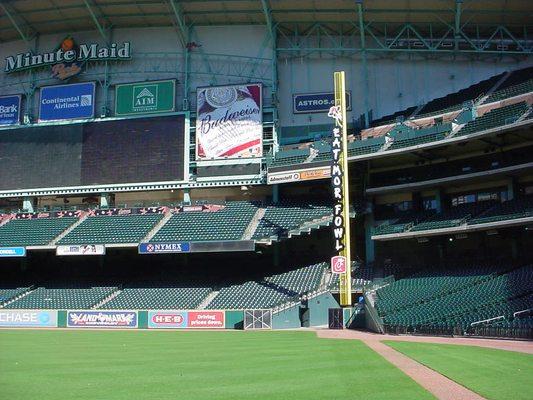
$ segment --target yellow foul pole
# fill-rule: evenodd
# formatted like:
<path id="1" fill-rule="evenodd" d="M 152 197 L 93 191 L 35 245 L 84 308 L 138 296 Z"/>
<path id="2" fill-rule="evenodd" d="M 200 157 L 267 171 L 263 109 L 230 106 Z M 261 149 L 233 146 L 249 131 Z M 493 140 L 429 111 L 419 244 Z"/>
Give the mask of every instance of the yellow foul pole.
<path id="1" fill-rule="evenodd" d="M 334 201 L 333 227 L 335 242 L 335 250 L 339 256 L 332 257 L 332 273 L 339 273 L 340 283 L 340 302 L 343 307 L 352 305 L 351 292 L 351 264 L 350 241 L 349 196 L 348 164 L 346 103 L 345 72 L 334 72 L 335 104 L 330 111 L 329 115 L 335 119 L 335 127 L 333 131 L 332 146 L 332 182 Z"/>

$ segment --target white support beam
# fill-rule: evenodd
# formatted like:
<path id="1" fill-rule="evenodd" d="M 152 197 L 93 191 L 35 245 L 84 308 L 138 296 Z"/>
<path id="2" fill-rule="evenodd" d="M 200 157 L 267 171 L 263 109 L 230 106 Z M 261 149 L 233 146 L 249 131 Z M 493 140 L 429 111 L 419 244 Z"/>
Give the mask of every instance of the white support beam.
<path id="1" fill-rule="evenodd" d="M 189 30 L 185 22 L 185 17 L 182 9 L 180 5 L 174 0 L 169 0 L 170 6 L 174 14 L 178 35 L 182 45 L 185 49 L 189 40 Z"/>
<path id="2" fill-rule="evenodd" d="M 16 30 L 23 41 L 26 42 L 31 48 L 31 38 L 26 34 L 24 32 L 19 24 L 18 22 L 17 24 L 16 18 L 17 18 L 23 21 L 26 25 L 27 26 L 29 26 L 25 20 L 21 17 L 13 10 L 8 8 L 3 1 L 0 1 L 0 6 L 10 21 L 13 26 Z"/>
<path id="3" fill-rule="evenodd" d="M 84 3 L 89 12 L 94 23 L 99 33 L 107 44 L 108 42 L 108 35 L 106 35 L 106 31 L 105 30 L 100 23 L 95 13 L 94 9 L 95 5 L 91 5 L 91 0 L 84 0 Z"/>

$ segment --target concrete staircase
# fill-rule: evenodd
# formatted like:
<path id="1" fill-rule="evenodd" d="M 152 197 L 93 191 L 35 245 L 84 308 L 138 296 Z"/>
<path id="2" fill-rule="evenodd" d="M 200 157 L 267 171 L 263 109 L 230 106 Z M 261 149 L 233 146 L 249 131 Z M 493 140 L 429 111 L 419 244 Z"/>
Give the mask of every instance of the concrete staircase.
<path id="1" fill-rule="evenodd" d="M 145 243 L 150 241 L 159 231 L 165 224 L 169 221 L 173 214 L 171 212 L 167 212 L 164 216 L 148 233 L 141 241 L 141 242 Z"/>
<path id="2" fill-rule="evenodd" d="M 266 208 L 258 208 L 258 209 L 250 222 L 243 235 L 242 240 L 251 240 L 259 224 L 260 220 L 264 217 L 266 210 Z"/>
<path id="3" fill-rule="evenodd" d="M 211 291 L 213 292 L 209 293 L 207 297 L 202 301 L 198 307 L 198 309 L 202 310 L 206 308 L 216 297 L 219 293 L 219 291 Z"/>
<path id="4" fill-rule="evenodd" d="M 96 304 L 91 307 L 91 309 L 98 309 L 103 305 L 107 303 L 119 295 L 123 290 L 121 289 L 117 289 L 116 291 L 112 293 L 108 296 Z"/>
<path id="5" fill-rule="evenodd" d="M 507 71 L 503 77 L 498 80 L 494 86 L 489 89 L 489 91 L 482 96 L 475 100 L 475 106 L 483 104 L 492 93 L 499 89 L 499 88 L 512 73 L 512 71 Z"/>
<path id="6" fill-rule="evenodd" d="M 36 288 L 35 287 L 31 287 L 30 289 L 25 292 L 20 294 L 1 304 L 0 303 L 0 308 L 3 308 L 8 305 L 28 295 L 36 290 Z"/>
<path id="7" fill-rule="evenodd" d="M 88 218 L 88 214 L 86 214 L 77 220 L 75 223 L 71 225 L 60 234 L 47 245 L 51 246 L 54 246 L 67 235 L 84 221 Z"/>

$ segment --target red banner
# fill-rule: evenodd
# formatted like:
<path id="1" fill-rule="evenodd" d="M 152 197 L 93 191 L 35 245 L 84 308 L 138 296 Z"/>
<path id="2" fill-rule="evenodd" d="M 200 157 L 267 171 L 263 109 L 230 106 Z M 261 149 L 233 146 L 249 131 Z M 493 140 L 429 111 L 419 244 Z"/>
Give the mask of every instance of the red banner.
<path id="1" fill-rule="evenodd" d="M 206 328 L 210 329 L 217 328 L 225 328 L 225 315 L 224 311 L 188 311 L 188 328 Z"/>

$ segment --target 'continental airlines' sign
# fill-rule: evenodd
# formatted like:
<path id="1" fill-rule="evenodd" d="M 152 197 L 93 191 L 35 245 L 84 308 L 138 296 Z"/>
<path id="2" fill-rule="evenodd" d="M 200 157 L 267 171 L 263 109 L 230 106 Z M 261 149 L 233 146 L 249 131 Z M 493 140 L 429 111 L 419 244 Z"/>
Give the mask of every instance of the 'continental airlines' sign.
<path id="1" fill-rule="evenodd" d="M 36 68 L 48 65 L 63 65 L 72 68 L 72 64 L 81 63 L 88 61 L 99 61 L 129 59 L 131 58 L 131 47 L 129 42 L 125 42 L 121 45 L 113 43 L 109 46 L 101 46 L 95 43 L 83 44 L 78 45 L 70 38 L 66 38 L 56 50 L 44 53 L 33 54 L 32 52 L 20 53 L 16 55 L 6 57 L 4 72 L 11 73 L 28 69 Z M 65 79 L 61 76 L 56 76 L 60 79 Z M 64 73 L 71 76 L 74 74 Z"/>

